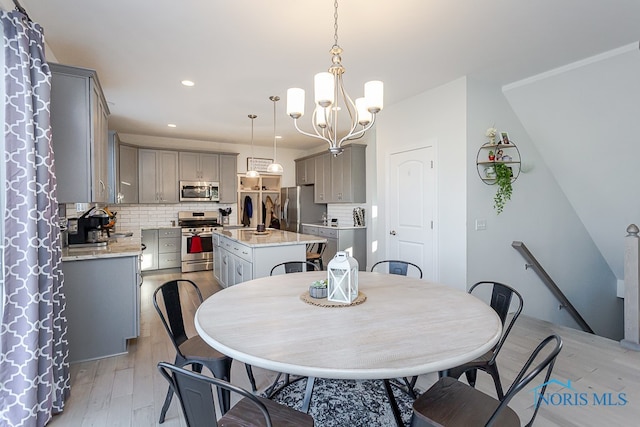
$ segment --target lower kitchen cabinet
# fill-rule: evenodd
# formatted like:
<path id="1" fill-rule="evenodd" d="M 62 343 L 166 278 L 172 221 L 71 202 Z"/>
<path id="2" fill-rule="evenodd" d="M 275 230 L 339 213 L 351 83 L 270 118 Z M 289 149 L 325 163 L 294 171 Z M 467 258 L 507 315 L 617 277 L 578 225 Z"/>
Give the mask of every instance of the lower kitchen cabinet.
<path id="1" fill-rule="evenodd" d="M 141 243 L 147 247 L 143 252 L 142 265 L 142 271 L 146 271 L 181 267 L 181 228 L 162 228 L 160 229 L 143 229 Z"/>
<path id="2" fill-rule="evenodd" d="M 69 359 L 71 363 L 111 356 L 127 352 L 127 339 L 134 338 L 140 335 L 140 289 L 141 279 L 139 271 L 139 255 L 117 257 L 98 258 L 68 261 L 63 261 L 64 285 L 66 300 L 66 314 L 68 326 Z"/>
<path id="3" fill-rule="evenodd" d="M 323 237 L 327 239 L 327 245 L 323 253 L 322 259 L 325 268 L 338 251 L 347 251 L 354 258 L 358 261 L 358 266 L 360 271 L 366 271 L 367 263 L 367 255 L 366 228 L 337 228 L 324 226 L 306 225 L 303 224 L 302 233 L 319 236 Z"/>

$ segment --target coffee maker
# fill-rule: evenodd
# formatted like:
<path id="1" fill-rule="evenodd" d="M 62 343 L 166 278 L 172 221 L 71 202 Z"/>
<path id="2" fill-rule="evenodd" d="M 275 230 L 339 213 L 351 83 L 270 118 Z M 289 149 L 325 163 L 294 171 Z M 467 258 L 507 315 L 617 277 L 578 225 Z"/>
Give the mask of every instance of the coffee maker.
<path id="1" fill-rule="evenodd" d="M 69 225 L 67 230 L 68 234 L 68 245 L 89 245 L 93 246 L 106 245 L 107 241 L 101 239 L 102 232 L 111 220 L 107 214 L 88 215 L 96 208 L 94 206 L 78 218 L 69 220 Z"/>

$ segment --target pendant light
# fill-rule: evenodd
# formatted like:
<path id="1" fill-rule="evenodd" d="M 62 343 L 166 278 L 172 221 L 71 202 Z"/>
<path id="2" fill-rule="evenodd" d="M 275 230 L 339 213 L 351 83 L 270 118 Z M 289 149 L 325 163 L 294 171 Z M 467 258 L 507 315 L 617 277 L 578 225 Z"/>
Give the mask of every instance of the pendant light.
<path id="1" fill-rule="evenodd" d="M 249 169 L 249 164 L 247 168 L 246 177 L 255 178 L 260 176 L 259 172 L 254 169 L 255 165 L 254 156 L 253 139 L 254 141 L 254 120 L 258 115 L 250 114 L 248 116 L 251 120 L 251 160 L 250 164 L 252 167 L 252 169 Z"/>
<path id="2" fill-rule="evenodd" d="M 274 131 L 273 138 L 274 147 L 273 158 L 273 162 L 267 166 L 267 172 L 273 174 L 283 174 L 283 168 L 281 164 L 277 163 L 276 150 L 276 142 L 277 138 L 276 131 L 276 103 L 280 100 L 280 96 L 270 96 L 269 98 L 273 103 L 273 133 Z"/>

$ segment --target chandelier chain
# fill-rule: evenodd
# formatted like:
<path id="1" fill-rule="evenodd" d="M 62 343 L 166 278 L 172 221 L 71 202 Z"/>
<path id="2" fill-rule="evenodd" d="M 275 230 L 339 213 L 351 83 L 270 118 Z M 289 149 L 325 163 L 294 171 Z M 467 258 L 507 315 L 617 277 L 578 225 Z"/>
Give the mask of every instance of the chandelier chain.
<path id="1" fill-rule="evenodd" d="M 336 0 L 334 2 L 334 45 L 338 47 L 338 1 Z"/>

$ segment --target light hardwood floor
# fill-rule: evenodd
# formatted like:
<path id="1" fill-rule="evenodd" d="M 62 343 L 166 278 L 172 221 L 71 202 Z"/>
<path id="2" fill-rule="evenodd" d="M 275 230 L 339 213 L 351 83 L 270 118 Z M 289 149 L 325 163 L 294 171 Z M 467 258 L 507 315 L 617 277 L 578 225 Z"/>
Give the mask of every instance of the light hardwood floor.
<path id="1" fill-rule="evenodd" d="M 503 385 L 506 390 L 529 354 L 542 339 L 552 333 L 558 333 L 564 340 L 564 347 L 557 361 L 552 377 L 563 383 L 570 379 L 573 390 L 562 390 L 555 384 L 548 391 L 556 393 L 568 393 L 568 398 L 575 402 L 575 393 L 587 393 L 588 405 L 543 405 L 536 420 L 535 426 L 636 426 L 640 417 L 640 353 L 624 350 L 617 342 L 571 329 L 554 325 L 522 315 L 518 320 L 498 359 Z M 56 427 L 79 426 L 158 426 L 158 418 L 167 388 L 166 382 L 157 371 L 156 364 L 160 361 L 174 361 L 175 353 L 155 311 L 151 300 L 153 291 L 165 281 L 180 277 L 189 278 L 198 284 L 205 298 L 221 289 L 208 272 L 145 275 L 142 287 L 141 336 L 130 342 L 128 354 L 71 365 L 71 395 L 62 414 L 56 415 L 48 425 Z M 523 420 L 528 420 L 533 402 L 533 390 L 522 390 L 510 404 Z M 186 426 L 175 398 L 162 425 L 167 427 Z M 232 382 L 242 387 L 249 388 L 244 365 L 234 362 L 232 369 Z M 618 393 L 625 393 L 627 403 L 623 406 L 593 404 L 593 393 L 599 396 L 611 392 L 612 403 L 619 403 Z M 275 374 L 254 367 L 258 387 L 263 388 L 269 385 Z M 493 385 L 488 375 L 479 372 L 477 388 L 495 396 Z M 437 378 L 436 374 L 420 376 L 418 387 L 425 391 Z M 188 333 L 195 333 L 192 325 L 188 325 Z M 190 319 L 196 307 L 190 307 L 191 313 Z"/>

